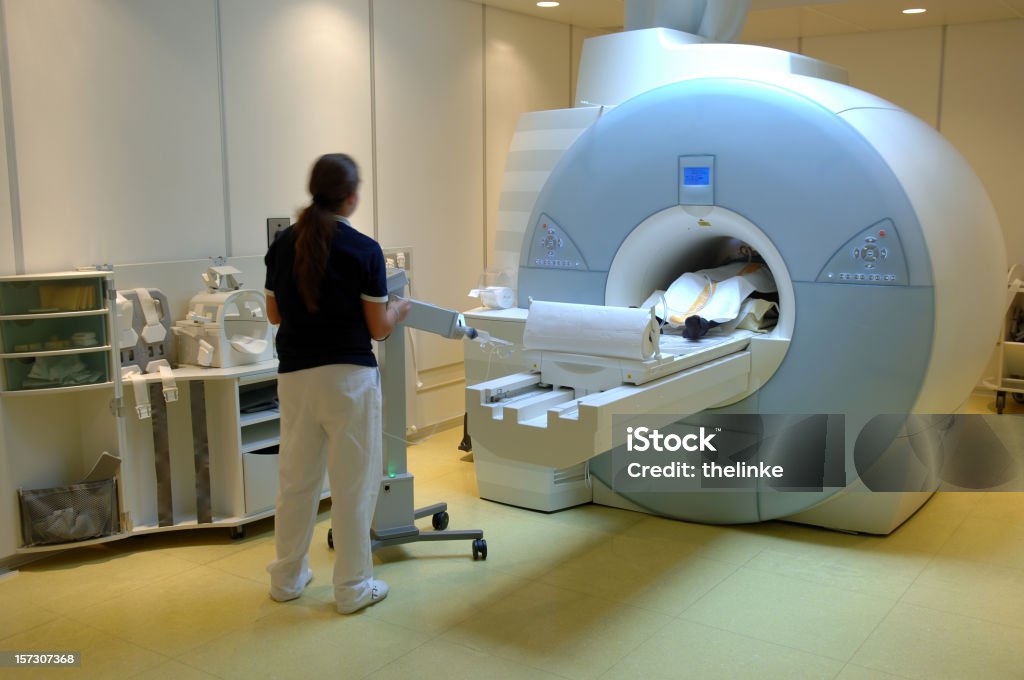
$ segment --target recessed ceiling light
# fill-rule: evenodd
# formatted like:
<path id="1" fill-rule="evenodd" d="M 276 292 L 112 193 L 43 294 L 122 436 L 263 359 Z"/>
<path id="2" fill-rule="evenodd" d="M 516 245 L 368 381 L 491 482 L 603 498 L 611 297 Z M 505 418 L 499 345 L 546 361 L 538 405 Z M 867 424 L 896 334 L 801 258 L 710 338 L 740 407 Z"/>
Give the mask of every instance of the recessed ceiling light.
<path id="1" fill-rule="evenodd" d="M 911 9 L 906 9 L 902 10 L 902 13 L 907 14 L 918 14 L 925 13 L 928 9 L 920 8 L 913 8 Z"/>
<path id="2" fill-rule="evenodd" d="M 560 2 L 552 1 L 541 1 L 536 3 L 537 6 L 544 8 L 556 7 L 560 5 Z"/>

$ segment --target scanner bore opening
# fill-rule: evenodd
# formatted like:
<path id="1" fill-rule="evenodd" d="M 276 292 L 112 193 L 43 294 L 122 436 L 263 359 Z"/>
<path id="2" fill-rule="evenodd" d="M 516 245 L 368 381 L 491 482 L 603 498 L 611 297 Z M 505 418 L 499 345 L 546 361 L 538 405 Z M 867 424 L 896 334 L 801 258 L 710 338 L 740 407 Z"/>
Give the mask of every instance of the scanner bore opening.
<path id="1" fill-rule="evenodd" d="M 641 305 L 655 290 L 665 290 L 682 274 L 711 268 L 724 264 L 735 256 L 744 257 L 748 250 L 763 261 L 771 273 L 778 289 L 778 321 L 774 329 L 754 337 L 778 341 L 767 352 L 768 346 L 759 347 L 751 382 L 751 393 L 768 380 L 782 363 L 795 323 L 795 303 L 793 285 L 783 259 L 767 234 L 747 219 L 732 211 L 716 206 L 709 211 L 704 207 L 699 218 L 682 205 L 652 215 L 632 230 L 620 246 L 610 266 L 605 293 L 605 305 L 626 307 Z"/>

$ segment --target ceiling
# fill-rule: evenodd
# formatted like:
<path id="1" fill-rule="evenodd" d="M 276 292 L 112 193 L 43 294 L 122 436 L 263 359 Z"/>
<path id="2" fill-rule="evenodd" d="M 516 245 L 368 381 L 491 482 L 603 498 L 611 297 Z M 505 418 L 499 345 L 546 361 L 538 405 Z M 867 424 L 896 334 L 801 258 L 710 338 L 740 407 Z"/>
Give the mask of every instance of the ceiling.
<path id="1" fill-rule="evenodd" d="M 740 42 L 761 42 L 780 39 L 877 31 L 900 30 L 947 24 L 959 24 L 1024 18 L 1024 0 L 752 0 L 751 9 Z M 473 0 L 482 4 L 588 28 L 616 31 L 622 28 L 624 0 L 561 0 L 561 6 L 553 8 L 538 8 L 535 0 Z M 928 9 L 925 14 L 905 15 L 900 10 L 911 7 Z"/>

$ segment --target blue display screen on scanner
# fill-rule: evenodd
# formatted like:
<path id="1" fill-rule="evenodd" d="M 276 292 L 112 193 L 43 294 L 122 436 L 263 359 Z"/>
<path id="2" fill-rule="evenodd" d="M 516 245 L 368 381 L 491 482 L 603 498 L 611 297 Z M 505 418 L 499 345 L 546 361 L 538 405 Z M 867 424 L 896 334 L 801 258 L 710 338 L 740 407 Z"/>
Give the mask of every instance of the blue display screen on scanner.
<path id="1" fill-rule="evenodd" d="M 683 182 L 684 186 L 706 186 L 710 185 L 710 167 L 685 167 L 683 171 Z"/>

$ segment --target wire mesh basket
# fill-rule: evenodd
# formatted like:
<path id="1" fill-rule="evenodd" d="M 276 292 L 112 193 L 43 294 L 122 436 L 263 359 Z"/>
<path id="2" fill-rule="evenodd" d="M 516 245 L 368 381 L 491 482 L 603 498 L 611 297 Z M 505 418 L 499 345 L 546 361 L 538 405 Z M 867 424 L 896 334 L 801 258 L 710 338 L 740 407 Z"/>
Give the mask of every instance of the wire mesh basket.
<path id="1" fill-rule="evenodd" d="M 119 520 L 116 479 L 112 478 L 62 487 L 19 491 L 23 543 L 27 547 L 65 543 L 113 535 L 119 531 Z"/>

